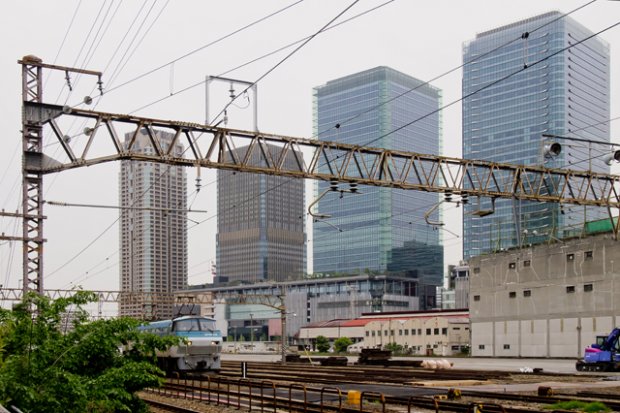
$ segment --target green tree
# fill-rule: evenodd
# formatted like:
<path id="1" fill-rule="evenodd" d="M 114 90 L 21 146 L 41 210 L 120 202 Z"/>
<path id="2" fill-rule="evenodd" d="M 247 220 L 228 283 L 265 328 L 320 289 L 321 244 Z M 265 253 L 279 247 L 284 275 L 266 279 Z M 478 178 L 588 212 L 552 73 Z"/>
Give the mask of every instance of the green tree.
<path id="1" fill-rule="evenodd" d="M 88 322 L 88 313 L 82 309 L 82 305 L 95 301 L 97 295 L 79 290 L 73 297 L 51 300 L 33 293 L 26 295 L 23 301 L 12 310 L 0 309 L 0 400 L 0 404 L 10 404 L 19 407 L 22 411 L 41 412 L 142 412 L 147 411 L 146 405 L 134 393 L 147 387 L 156 387 L 162 384 L 162 372 L 155 365 L 155 350 L 162 350 L 179 341 L 172 337 L 161 338 L 138 330 L 139 321 L 125 318 Z"/>
<path id="2" fill-rule="evenodd" d="M 316 347 L 319 352 L 326 352 L 328 351 L 330 347 L 329 340 L 325 337 L 321 335 L 320 335 L 316 337 Z"/>
<path id="3" fill-rule="evenodd" d="M 401 354 L 403 351 L 403 346 L 399 344 L 395 343 L 389 343 L 384 346 L 385 351 L 386 350 L 388 350 L 390 351 L 394 354 Z"/>
<path id="4" fill-rule="evenodd" d="M 334 351 L 337 353 L 342 353 L 346 352 L 348 347 L 352 344 L 353 344 L 352 340 L 347 337 L 341 337 L 334 341 Z"/>

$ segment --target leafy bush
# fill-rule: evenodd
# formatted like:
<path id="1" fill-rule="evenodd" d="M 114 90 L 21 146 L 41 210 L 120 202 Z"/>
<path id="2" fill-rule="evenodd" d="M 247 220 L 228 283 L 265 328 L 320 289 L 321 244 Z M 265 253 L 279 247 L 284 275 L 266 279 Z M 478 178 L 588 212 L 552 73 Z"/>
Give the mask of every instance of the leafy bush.
<path id="1" fill-rule="evenodd" d="M 352 344 L 353 344 L 352 340 L 347 337 L 341 337 L 337 339 L 336 339 L 334 343 L 334 351 L 337 353 L 342 353 L 346 352 L 348 347 Z"/>
<path id="2" fill-rule="evenodd" d="M 321 335 L 320 335 L 316 337 L 316 347 L 319 352 L 326 352 L 328 351 L 330 347 L 329 340 L 325 337 Z"/>
<path id="3" fill-rule="evenodd" d="M 403 346 L 399 344 L 395 343 L 389 343 L 384 346 L 385 351 L 386 350 L 388 350 L 392 351 L 393 354 L 401 354 L 403 351 Z"/>

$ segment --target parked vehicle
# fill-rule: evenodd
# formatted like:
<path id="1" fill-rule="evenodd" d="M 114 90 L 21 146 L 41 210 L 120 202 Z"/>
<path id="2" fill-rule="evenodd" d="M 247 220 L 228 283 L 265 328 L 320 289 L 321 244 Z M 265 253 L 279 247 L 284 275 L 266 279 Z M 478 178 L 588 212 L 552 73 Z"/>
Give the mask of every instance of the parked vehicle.
<path id="1" fill-rule="evenodd" d="M 202 371 L 219 371 L 221 367 L 222 335 L 220 331 L 216 329 L 216 323 L 214 319 L 200 316 L 184 316 L 173 319 L 153 322 L 140 326 L 140 330 L 162 336 L 171 335 L 180 337 L 182 341 L 177 346 L 173 346 L 164 352 L 158 352 L 158 366 L 168 374 L 183 372 Z"/>
<path id="2" fill-rule="evenodd" d="M 585 349 L 584 358 L 576 362 L 576 369 L 579 371 L 620 371 L 620 328 L 614 328 L 608 336 L 597 336 L 597 342 L 593 344 Z"/>

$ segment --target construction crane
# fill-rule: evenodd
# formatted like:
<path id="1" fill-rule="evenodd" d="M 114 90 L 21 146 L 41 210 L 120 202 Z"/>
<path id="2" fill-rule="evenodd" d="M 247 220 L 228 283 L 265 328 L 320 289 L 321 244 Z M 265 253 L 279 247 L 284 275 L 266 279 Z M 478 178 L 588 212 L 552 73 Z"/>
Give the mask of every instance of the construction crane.
<path id="1" fill-rule="evenodd" d="M 331 181 L 355 186 L 366 185 L 479 197 L 498 198 L 605 207 L 613 219 L 612 209 L 620 208 L 619 185 L 620 176 L 586 171 L 569 170 L 462 159 L 277 135 L 224 128 L 187 122 L 157 119 L 101 112 L 43 103 L 43 69 L 83 74 L 96 77 L 101 89 L 101 72 L 47 64 L 33 56 L 27 56 L 17 62 L 22 65 L 23 85 L 23 235 L 23 291 L 35 290 L 43 294 L 43 210 L 42 185 L 45 174 L 121 160 L 148 161 L 182 166 L 201 167 Z M 67 117 L 86 121 L 86 142 L 78 154 L 76 144 L 62 130 L 59 120 Z M 50 128 L 62 149 L 62 155 L 53 158 L 43 153 L 43 127 Z M 149 136 L 152 151 L 148 154 L 139 152 L 133 144 L 141 131 Z M 171 145 L 163 145 L 154 130 L 170 131 L 174 136 Z M 126 143 L 121 142 L 118 132 L 120 125 L 133 129 L 133 137 Z M 182 156 L 174 156 L 171 151 L 177 142 L 186 142 L 188 149 Z M 293 168 L 283 162 L 291 155 L 295 160 Z M 615 222 L 613 232 L 617 239 L 619 222 Z M 93 153 L 94 144 L 105 153 Z M 310 154 L 308 163 L 304 160 L 302 153 Z"/>

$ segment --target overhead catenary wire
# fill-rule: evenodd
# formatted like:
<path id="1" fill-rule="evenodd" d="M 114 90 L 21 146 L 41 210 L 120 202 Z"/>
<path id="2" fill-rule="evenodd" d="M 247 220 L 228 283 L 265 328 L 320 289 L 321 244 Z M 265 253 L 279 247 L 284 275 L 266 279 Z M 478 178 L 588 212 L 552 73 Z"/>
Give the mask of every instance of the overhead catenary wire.
<path id="1" fill-rule="evenodd" d="M 140 39 L 132 51 L 118 71 L 118 75 L 116 77 L 121 73 L 132 58 L 141 45 L 144 40 L 151 30 L 155 25 L 169 4 L 171 0 L 167 0 L 163 7 L 160 10 L 149 26 Z M 115 79 L 111 79 L 112 83 Z"/>
<path id="2" fill-rule="evenodd" d="M 615 23 L 574 43 L 568 45 L 528 65 L 495 80 L 459 98 L 454 100 L 449 103 L 427 113 L 390 131 L 359 146 L 367 146 L 399 131 L 405 128 L 445 109 L 470 97 L 502 82 L 549 59 L 586 41 L 620 25 L 620 21 Z"/>
<path id="3" fill-rule="evenodd" d="M 292 56 L 323 30 L 327 27 L 333 22 L 345 13 L 360 0 L 355 0 L 336 16 L 332 19 L 318 31 L 306 41 L 304 42 L 298 47 L 261 76 L 253 83 L 255 84 L 266 77 L 278 67 Z M 83 249 L 79 252 L 64 265 L 52 272 L 49 276 L 57 272 L 66 265 L 71 262 L 80 255 L 102 236 L 106 232 L 108 231 L 110 227 L 107 227 L 101 235 L 97 237 Z M 207 220 L 206 219 L 195 225 L 199 225 Z M 114 225 L 120 218 L 114 221 L 111 225 Z M 230 103 L 234 102 L 235 98 L 233 98 Z M 171 169 L 168 167 L 168 171 Z M 143 192 L 142 196 L 145 194 Z M 192 228 L 191 226 L 188 230 Z"/>
<path id="4" fill-rule="evenodd" d="M 241 93 L 242 94 L 247 92 L 258 83 L 270 74 L 291 57 L 317 36 L 323 32 L 339 18 L 359 2 L 359 0 L 354 0 L 353 2 L 312 35 L 305 40 L 297 47 L 283 58 L 279 61 L 251 84 L 246 87 Z M 213 118 L 213 122 L 217 122 L 218 119 L 226 110 L 241 94 L 238 94 L 233 97 L 217 115 Z"/>
<path id="5" fill-rule="evenodd" d="M 76 259 L 92 246 L 96 242 L 115 224 L 117 223 L 120 218 L 120 216 L 101 233 L 92 240 L 86 247 L 82 249 L 69 260 L 63 264 L 51 273 L 46 276 L 46 278 L 56 273 L 65 267 Z M 222 39 L 229 37 L 233 34 L 238 32 L 257 23 L 266 19 L 299 3 L 304 0 L 300 0 L 288 6 L 257 21 L 228 35 L 223 37 Z M 155 183 L 154 180 L 150 187 L 145 190 L 141 196 L 145 195 Z M 158 177 L 156 181 L 162 177 L 165 172 Z M 123 39 L 127 36 L 127 32 Z M 170 167 L 166 170 L 169 171 Z M 136 20 L 137 16 L 134 20 Z M 120 48 L 120 44 L 118 49 Z"/>
<path id="6" fill-rule="evenodd" d="M 133 54 L 133 52 L 128 59 L 125 61 L 126 56 L 130 51 L 133 45 L 141 31 L 149 16 L 152 12 L 155 6 L 157 1 L 153 0 L 153 2 L 141 22 L 138 26 L 131 40 L 126 48 L 124 53 L 121 57 L 116 67 L 112 73 L 109 77 L 108 84 L 113 84 L 117 77 L 125 66 L 125 65 Z M 145 36 L 149 32 L 150 28 L 146 31 Z"/>
<path id="7" fill-rule="evenodd" d="M 83 0 L 79 0 L 77 6 L 76 6 L 66 30 L 60 45 L 54 58 L 52 64 L 56 64 L 57 61 L 68 37 L 76 17 L 81 6 Z M 51 70 L 47 75 L 46 80 L 45 78 L 44 84 L 46 84 L 51 74 Z"/>
<path id="8" fill-rule="evenodd" d="M 533 63 L 531 66 L 530 64 L 530 67 L 534 65 Z M 450 103 L 453 104 L 457 102 L 455 102 Z M 410 124 L 413 123 L 412 121 Z M 600 33 L 600 32 L 599 31 L 599 33 Z M 448 105 L 447 104 L 447 106 L 448 106 Z M 393 132 L 392 131 L 392 133 L 393 133 Z"/>
<path id="9" fill-rule="evenodd" d="M 268 57 L 294 46 L 311 38 L 313 36 L 307 36 L 267 53 L 225 71 L 217 75 L 220 77 Z M 129 114 L 134 114 L 152 106 L 205 84 L 206 80 L 203 79 L 196 82 L 174 92 L 155 100 L 145 104 L 129 112 Z M 324 30 L 323 33 L 347 23 L 385 6 L 395 1 L 396 0 L 389 0 L 375 7 L 373 7 L 355 15 L 339 23 L 332 25 Z"/>
<path id="10" fill-rule="evenodd" d="M 243 26 L 215 40 L 208 43 L 166 63 L 130 79 L 116 86 L 106 90 L 106 95 L 121 88 L 167 67 L 192 55 L 218 43 L 272 17 L 283 12 L 296 5 L 304 1 L 305 0 L 298 0 L 278 10 L 250 23 Z"/>

